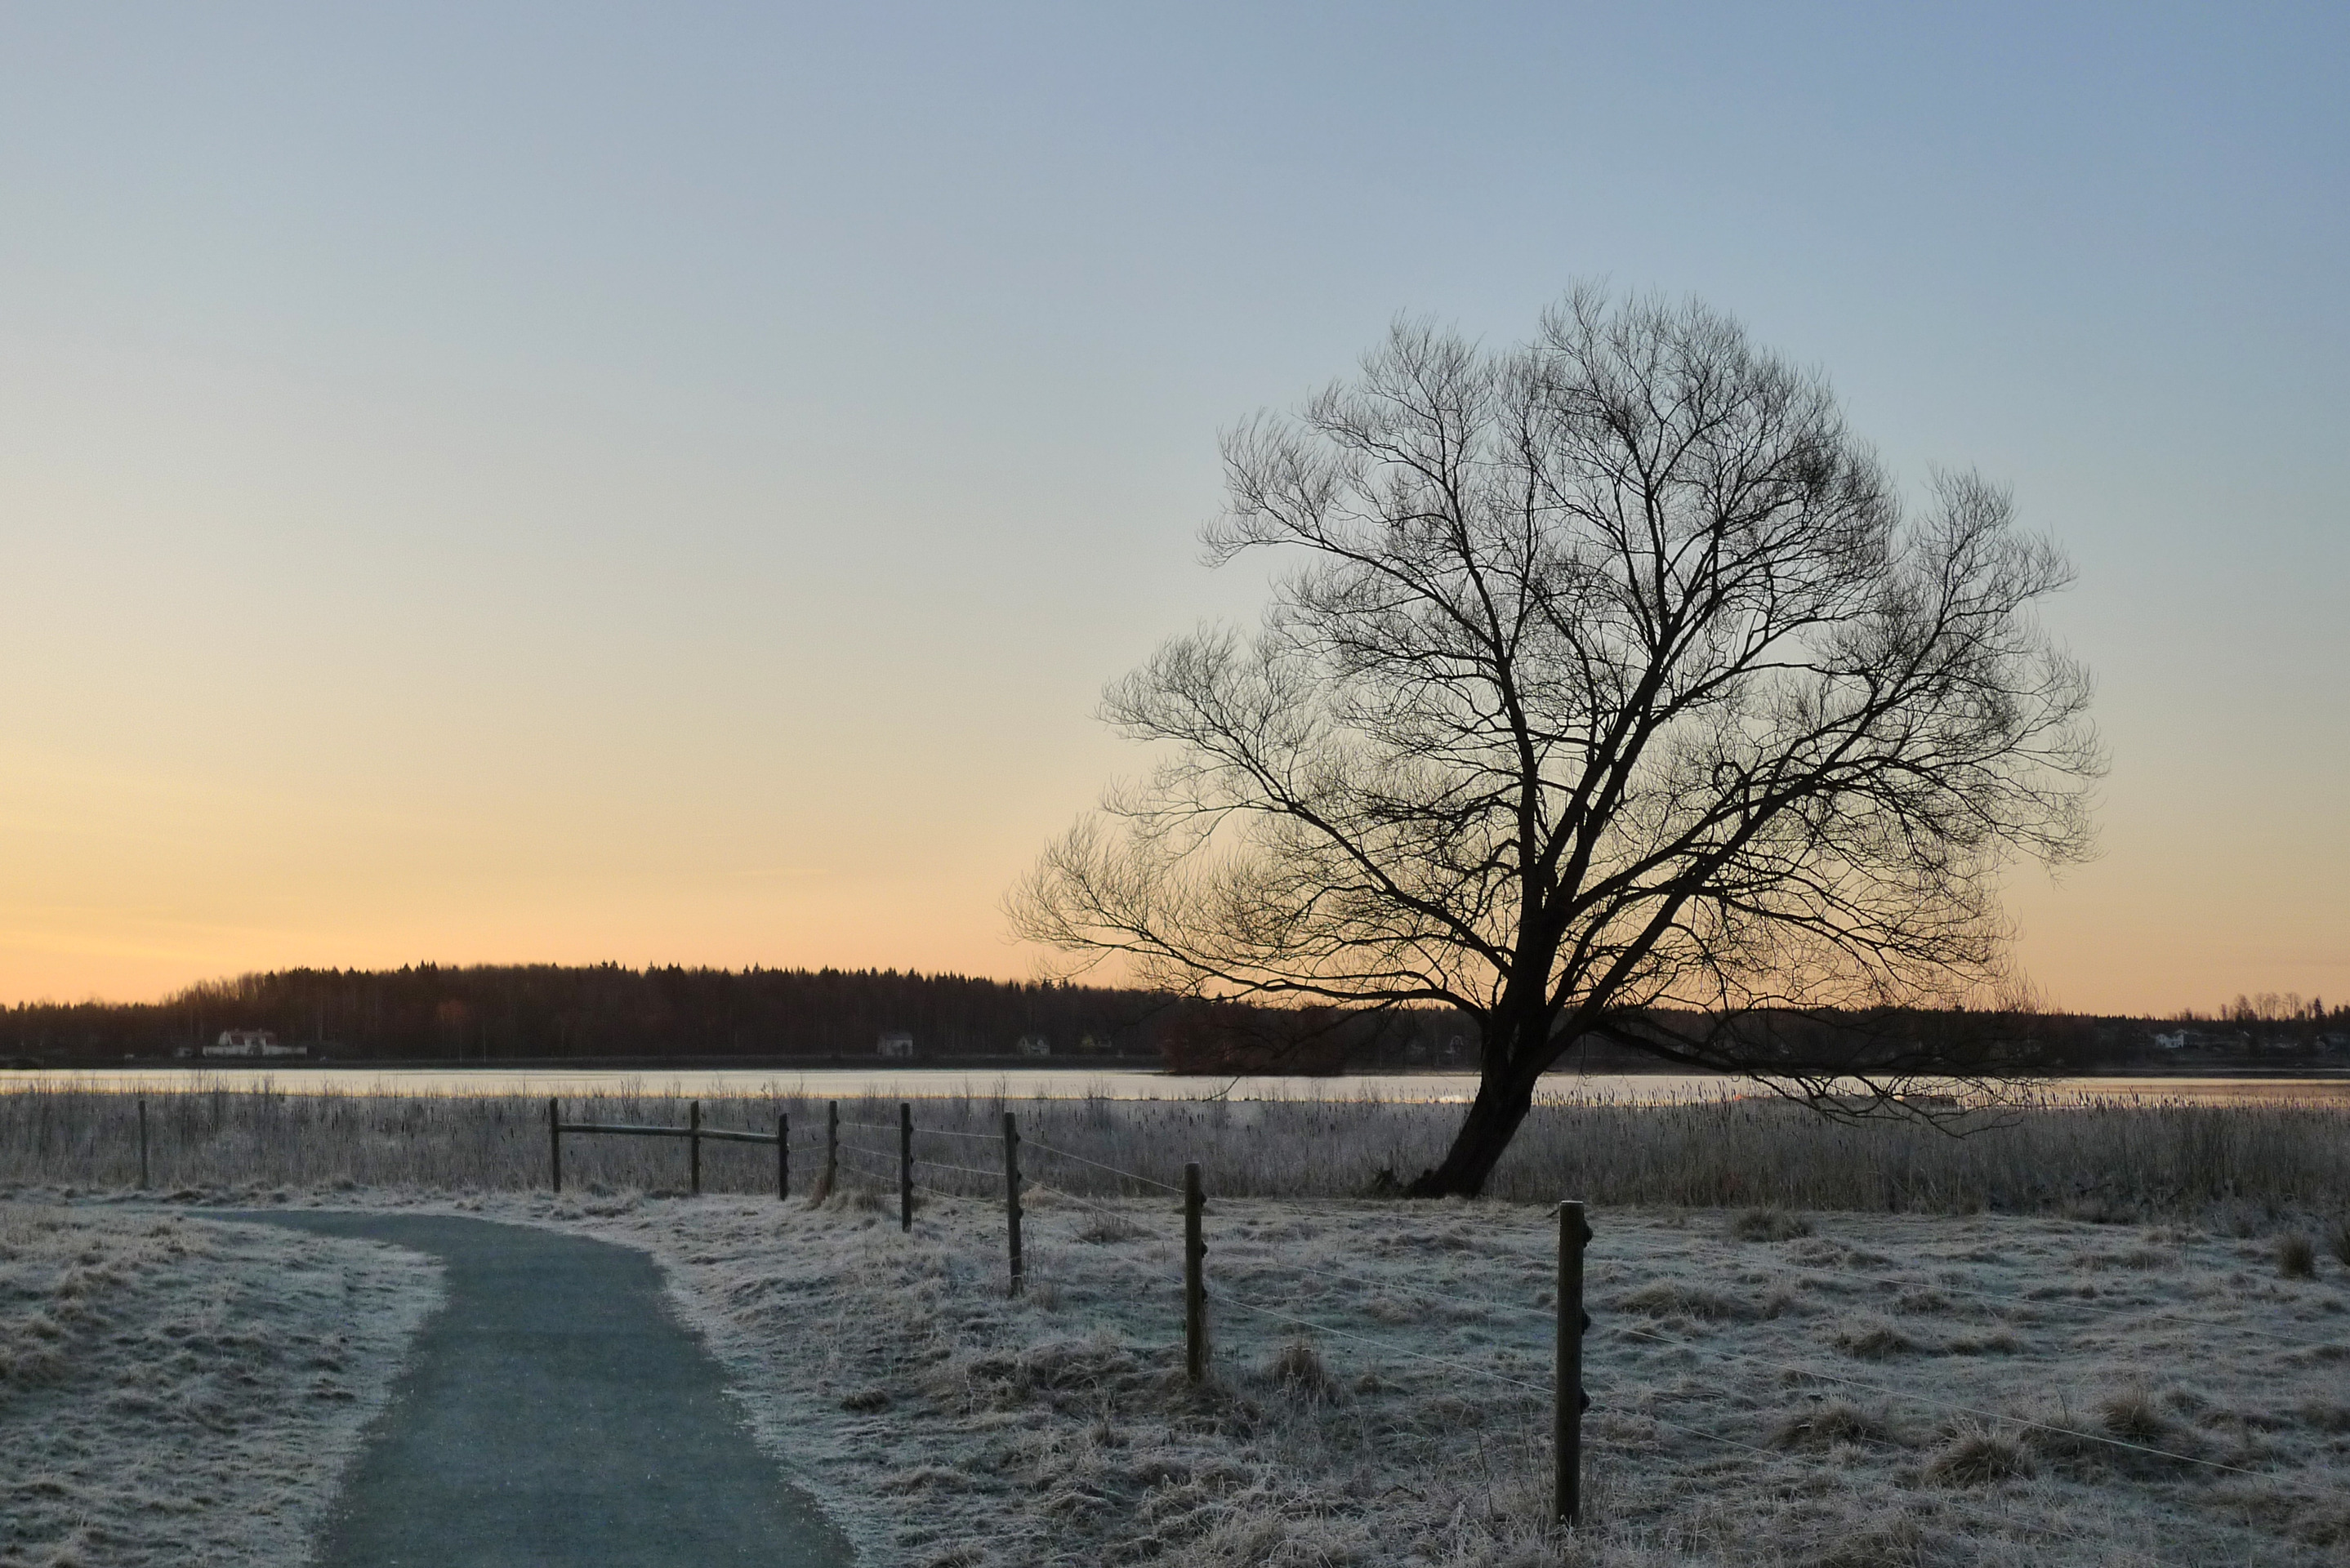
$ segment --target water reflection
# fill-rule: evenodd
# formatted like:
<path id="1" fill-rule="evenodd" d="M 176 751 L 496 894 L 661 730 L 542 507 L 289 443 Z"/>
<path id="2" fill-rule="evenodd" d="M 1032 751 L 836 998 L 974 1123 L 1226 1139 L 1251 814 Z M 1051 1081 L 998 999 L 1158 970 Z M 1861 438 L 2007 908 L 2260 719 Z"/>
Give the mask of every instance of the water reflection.
<path id="1" fill-rule="evenodd" d="M 975 1097 L 1154 1100 L 1376 1100 L 1439 1103 L 1467 1102 L 1476 1091 L 1473 1073 L 1440 1073 L 1242 1078 L 1179 1076 L 1140 1070 L 895 1068 L 622 1070 L 571 1067 L 452 1069 L 348 1066 L 208 1066 L 201 1069 L 146 1068 L 36 1069 L 0 1073 L 0 1092 L 37 1086 L 159 1093 L 216 1089 L 318 1094 L 586 1096 L 619 1092 L 708 1098 L 776 1093 L 816 1099 Z M 2350 1106 L 2350 1078 L 2114 1077 L 2052 1078 L 2029 1086 L 2031 1097 L 2056 1105 L 2123 1102 L 2318 1104 Z M 1537 1099 L 1553 1103 L 1678 1104 L 1768 1095 L 1746 1081 L 1704 1075 L 1554 1075 L 1544 1079 Z"/>

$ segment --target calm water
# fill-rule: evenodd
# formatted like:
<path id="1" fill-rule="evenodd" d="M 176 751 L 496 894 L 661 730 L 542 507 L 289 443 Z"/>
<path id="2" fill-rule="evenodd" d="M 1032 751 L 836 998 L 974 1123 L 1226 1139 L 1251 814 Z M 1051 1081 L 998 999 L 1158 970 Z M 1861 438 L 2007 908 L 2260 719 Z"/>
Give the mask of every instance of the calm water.
<path id="1" fill-rule="evenodd" d="M 1180 1077 L 1143 1071 L 899 1069 L 608 1071 L 591 1069 L 496 1069 L 219 1066 L 199 1068 L 47 1069 L 0 1073 L 0 1091 L 36 1086 L 164 1092 L 194 1088 L 272 1089 L 287 1093 L 573 1096 L 629 1092 L 710 1098 L 778 1092 L 821 1099 L 952 1097 L 1285 1100 L 1385 1100 L 1462 1103 L 1473 1096 L 1477 1081 L 1471 1073 L 1433 1073 L 1313 1077 Z M 2350 1107 L 2350 1078 L 2095 1077 L 2047 1080 L 2036 1086 L 2040 1097 L 2057 1104 L 2142 1101 L 2213 1103 L 2324 1104 Z M 1738 1080 L 1696 1075 L 1559 1075 L 1544 1079 L 1538 1099 L 1562 1102 L 1662 1104 L 1742 1097 L 1766 1093 Z"/>

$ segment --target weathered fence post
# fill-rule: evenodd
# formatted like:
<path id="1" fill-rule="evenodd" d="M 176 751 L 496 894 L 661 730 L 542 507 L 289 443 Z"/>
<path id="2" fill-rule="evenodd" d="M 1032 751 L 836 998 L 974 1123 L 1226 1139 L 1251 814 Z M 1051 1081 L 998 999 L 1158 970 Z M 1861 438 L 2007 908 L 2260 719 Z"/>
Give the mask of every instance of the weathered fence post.
<path id="1" fill-rule="evenodd" d="M 779 1201 L 789 1199 L 788 1123 L 787 1113 L 778 1112 L 776 1132 L 778 1193 Z"/>
<path id="2" fill-rule="evenodd" d="M 1022 1242 L 1020 1190 L 1021 1174 L 1018 1155 L 1018 1138 L 1014 1114 L 1007 1110 L 1003 1115 L 1003 1139 L 1004 1154 L 1010 1293 L 1014 1296 L 1022 1295 L 1024 1288 L 1024 1266 Z"/>
<path id="3" fill-rule="evenodd" d="M 838 1124 L 839 1120 L 837 1101 L 827 1101 L 826 1159 L 823 1180 L 823 1194 L 828 1198 L 837 1189 L 837 1170 Z"/>
<path id="4" fill-rule="evenodd" d="M 561 1133 L 558 1099 L 551 1097 L 548 1102 L 547 1117 L 550 1141 L 551 1189 L 559 1194 L 562 1189 L 562 1176 Z"/>
<path id="5" fill-rule="evenodd" d="M 702 1116 L 700 1101 L 690 1102 L 688 1139 L 690 1150 L 690 1190 L 691 1195 L 699 1196 L 701 1189 L 702 1151 L 700 1131 Z"/>
<path id="6" fill-rule="evenodd" d="M 150 1188 L 149 1127 L 146 1099 L 142 1096 L 137 1101 L 139 1142 L 140 1189 L 145 1190 Z"/>
<path id="7" fill-rule="evenodd" d="M 901 1231 L 910 1231 L 913 1205 L 912 1160 L 912 1126 L 910 1103 L 901 1102 L 899 1124 L 899 1179 L 901 1206 Z"/>
<path id="8" fill-rule="evenodd" d="M 1559 1226 L 1555 1369 L 1555 1520 L 1572 1528 L 1580 1524 L 1580 1417 L 1589 1402 L 1581 1383 L 1582 1340 L 1590 1322 L 1584 1306 L 1584 1262 L 1586 1244 L 1592 1239 L 1582 1200 L 1569 1200 L 1558 1205 Z"/>
<path id="9" fill-rule="evenodd" d="M 1183 1192 L 1184 1209 L 1184 1298 L 1187 1379 L 1198 1386 L 1205 1377 L 1208 1359 L 1206 1303 L 1202 1266 L 1205 1247 L 1202 1236 L 1203 1196 L 1201 1164 L 1192 1161 L 1185 1166 Z"/>

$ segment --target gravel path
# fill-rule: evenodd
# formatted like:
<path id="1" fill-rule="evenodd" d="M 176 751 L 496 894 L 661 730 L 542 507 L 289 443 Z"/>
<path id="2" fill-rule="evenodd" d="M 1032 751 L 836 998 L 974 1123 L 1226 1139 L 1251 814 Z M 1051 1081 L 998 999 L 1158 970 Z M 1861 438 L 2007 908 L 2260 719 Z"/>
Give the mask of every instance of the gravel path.
<path id="1" fill-rule="evenodd" d="M 501 1568 L 509 1564 L 709 1564 L 757 1562 L 774 1568 L 850 1568 L 855 1556 L 842 1535 L 754 1445 L 708 1351 L 666 1311 L 660 1272 L 650 1256 L 631 1249 L 528 1227 L 451 1217 L 309 1211 L 208 1215 L 385 1241 L 436 1256 L 445 1262 L 448 1305 L 424 1326 L 386 1413 L 370 1430 L 329 1521 L 318 1561 L 328 1568 Z"/>

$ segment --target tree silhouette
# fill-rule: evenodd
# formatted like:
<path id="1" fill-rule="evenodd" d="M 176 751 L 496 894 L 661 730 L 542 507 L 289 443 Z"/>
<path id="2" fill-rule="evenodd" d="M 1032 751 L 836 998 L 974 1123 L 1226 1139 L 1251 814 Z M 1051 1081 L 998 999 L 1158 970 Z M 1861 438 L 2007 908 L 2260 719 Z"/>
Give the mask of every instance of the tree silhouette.
<path id="1" fill-rule="evenodd" d="M 1971 474 L 1939 475 L 1912 516 L 1822 381 L 1753 346 L 1739 325 L 1709 308 L 1580 291 L 1546 314 L 1531 343 L 1489 352 L 1434 326 L 1400 322 L 1359 369 L 1288 417 L 1259 415 L 1224 439 L 1229 507 L 1207 535 L 1212 560 L 1274 551 L 1287 566 L 1254 633 L 1211 627 L 1174 639 L 1105 694 L 1106 718 L 1162 756 L 1050 848 L 1007 901 L 1016 929 L 1083 966 L 1117 954 L 1147 982 L 1204 994 L 1387 1007 L 1448 1003 L 1476 1021 L 1482 1081 L 1450 1153 L 1409 1188 L 1423 1196 L 1478 1192 L 1525 1115 L 1540 1074 L 1585 1038 L 1613 1038 L 1669 1061 L 1790 1082 L 1766 1020 L 1790 1010 L 1945 1002 L 1999 984 L 2005 945 L 1995 875 L 2014 853 L 2062 863 L 2087 851 L 2086 784 L 2101 769 L 2085 673 L 2035 625 L 2033 607 L 2070 575 L 2056 548 L 2015 528 L 2006 493 Z M 1878 1085 L 1947 1065 L 1929 1044 L 1892 1038 L 1855 1045 L 1846 1064 Z"/>

